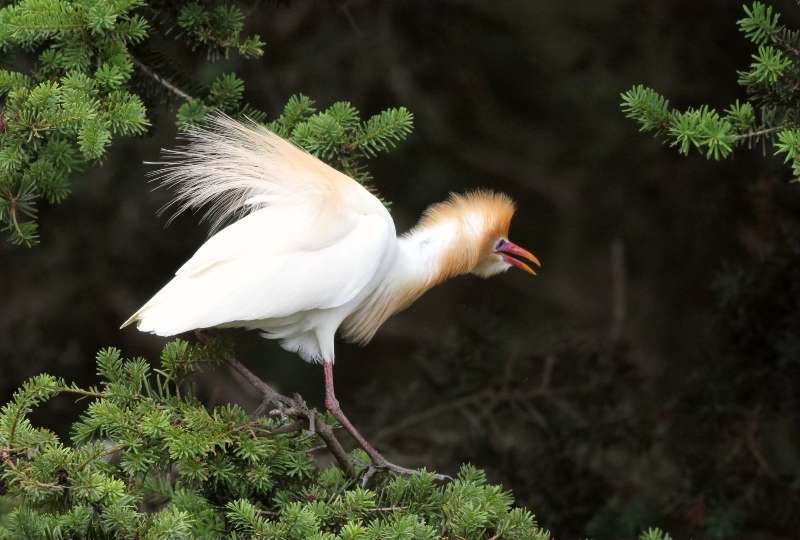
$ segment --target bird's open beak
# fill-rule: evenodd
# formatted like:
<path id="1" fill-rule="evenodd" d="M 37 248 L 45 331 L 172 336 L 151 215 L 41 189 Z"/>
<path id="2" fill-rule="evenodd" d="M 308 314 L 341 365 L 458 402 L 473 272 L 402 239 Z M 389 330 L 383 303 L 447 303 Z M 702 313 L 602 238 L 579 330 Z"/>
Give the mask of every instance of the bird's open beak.
<path id="1" fill-rule="evenodd" d="M 505 240 L 500 247 L 497 248 L 496 252 L 501 255 L 501 256 L 505 262 L 530 274 L 535 275 L 537 274 L 530 266 L 514 257 L 520 257 L 529 260 L 537 266 L 541 267 L 541 263 L 535 255 L 529 251 L 507 240 Z"/>

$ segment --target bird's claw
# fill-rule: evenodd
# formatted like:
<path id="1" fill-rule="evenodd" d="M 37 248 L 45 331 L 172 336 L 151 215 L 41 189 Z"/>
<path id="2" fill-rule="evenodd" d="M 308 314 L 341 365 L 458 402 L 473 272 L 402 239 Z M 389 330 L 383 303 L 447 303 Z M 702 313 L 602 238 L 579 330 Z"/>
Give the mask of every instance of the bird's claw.
<path id="1" fill-rule="evenodd" d="M 384 460 L 377 462 L 371 462 L 364 471 L 361 481 L 362 487 L 366 486 L 369 480 L 379 471 L 384 470 L 395 474 L 410 475 L 420 474 L 422 471 L 399 466 L 384 459 Z M 436 473 L 430 473 L 435 480 L 443 482 L 453 480 L 452 476 Z"/>
<path id="2" fill-rule="evenodd" d="M 269 411 L 269 416 L 277 418 L 284 420 L 288 419 L 291 414 L 291 409 L 286 409 L 282 407 L 277 407 Z"/>
<path id="3" fill-rule="evenodd" d="M 270 402 L 266 399 L 261 401 L 261 402 L 253 412 L 252 415 L 254 418 L 258 418 L 264 415 L 265 411 L 266 412 Z M 272 415 L 272 412 L 269 413 Z"/>
<path id="4" fill-rule="evenodd" d="M 255 418 L 258 418 L 266 415 L 274 418 L 278 418 L 285 420 L 290 416 L 292 411 L 283 404 L 279 402 L 275 403 L 271 397 L 265 397 L 251 415 Z M 271 409 L 269 408 L 273 404 L 277 405 Z"/>
<path id="5" fill-rule="evenodd" d="M 316 434 L 316 415 L 314 414 L 309 414 L 307 418 L 308 418 L 309 425 L 308 430 L 308 435 L 313 436 Z"/>
<path id="6" fill-rule="evenodd" d="M 366 487 L 369 481 L 374 475 L 377 471 L 377 469 L 374 465 L 370 463 L 365 470 L 361 480 L 361 486 Z"/>

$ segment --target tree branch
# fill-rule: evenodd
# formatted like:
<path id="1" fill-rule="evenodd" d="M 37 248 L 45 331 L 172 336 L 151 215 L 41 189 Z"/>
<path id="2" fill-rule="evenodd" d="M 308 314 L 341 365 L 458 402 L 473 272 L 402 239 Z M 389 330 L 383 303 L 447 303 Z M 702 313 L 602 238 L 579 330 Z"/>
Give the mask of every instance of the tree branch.
<path id="1" fill-rule="evenodd" d="M 624 245 L 621 239 L 615 238 L 611 245 L 611 324 L 609 336 L 612 343 L 617 344 L 623 339 L 626 315 L 626 274 Z"/>
<path id="2" fill-rule="evenodd" d="M 177 96 L 187 101 L 192 101 L 194 98 L 161 76 L 156 73 L 148 66 L 135 57 L 131 56 L 133 63 L 143 71 L 147 75 L 173 93 Z"/>
<path id="3" fill-rule="evenodd" d="M 238 373 L 261 394 L 265 402 L 269 402 L 280 405 L 291 407 L 295 405 L 292 399 L 279 393 L 253 373 L 235 358 L 229 355 L 225 355 L 224 359 L 228 366 Z"/>
<path id="4" fill-rule="evenodd" d="M 594 388 L 592 384 L 562 389 L 552 389 L 547 386 L 542 386 L 526 389 L 510 390 L 499 387 L 487 387 L 483 389 L 436 406 L 430 407 L 419 413 L 405 416 L 396 423 L 380 429 L 371 439 L 376 442 L 384 441 L 412 427 L 446 414 L 465 409 L 470 406 L 477 406 L 487 409 L 492 408 L 500 404 L 510 402 L 515 399 L 521 399 L 527 402 L 532 400 L 588 391 Z"/>
<path id="5" fill-rule="evenodd" d="M 331 426 L 326 423 L 324 418 L 316 409 L 310 408 L 300 396 L 289 397 L 281 394 L 253 373 L 237 359 L 229 354 L 223 354 L 222 358 L 229 367 L 241 376 L 262 395 L 262 403 L 256 410 L 257 415 L 262 413 L 270 403 L 278 406 L 282 413 L 295 418 L 302 418 L 307 420 L 313 431 L 320 437 L 345 473 L 352 478 L 356 478 L 357 474 L 354 466 L 348 455 L 335 435 Z M 196 330 L 195 334 L 200 342 L 207 345 L 210 339 L 201 332 Z"/>
<path id="6" fill-rule="evenodd" d="M 755 131 L 751 131 L 736 136 L 733 138 L 737 141 L 744 139 L 750 139 L 773 133 L 785 129 L 785 126 L 778 126 L 776 127 L 766 128 Z"/>

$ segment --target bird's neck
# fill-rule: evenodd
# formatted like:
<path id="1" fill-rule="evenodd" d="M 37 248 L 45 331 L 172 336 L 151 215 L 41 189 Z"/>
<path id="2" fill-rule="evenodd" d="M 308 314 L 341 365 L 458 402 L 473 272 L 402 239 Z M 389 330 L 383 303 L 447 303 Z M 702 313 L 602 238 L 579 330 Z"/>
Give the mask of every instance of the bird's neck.
<path id="1" fill-rule="evenodd" d="M 467 273 L 476 265 L 479 255 L 474 247 L 476 243 L 470 240 L 472 232 L 469 225 L 458 220 L 443 220 L 433 224 L 419 225 L 398 239 L 395 256 L 384 280 L 345 323 L 343 328 L 345 337 L 354 342 L 367 343 L 384 321 L 394 314 L 407 308 L 425 292 L 448 278 Z"/>
<path id="2" fill-rule="evenodd" d="M 423 289 L 419 294 L 448 279 L 469 272 L 477 262 L 478 254 L 474 248 L 475 243 L 470 238 L 472 232 L 468 225 L 460 220 L 447 220 L 428 225 L 416 227 L 398 239 L 398 253 L 392 278 L 397 281 L 395 288 Z"/>
<path id="3" fill-rule="evenodd" d="M 429 225 L 416 227 L 398 239 L 397 251 L 393 266 L 387 277 L 386 289 L 390 292 L 392 299 L 390 309 L 390 315 L 398 312 L 406 308 L 428 290 L 450 278 L 470 272 L 475 267 L 479 255 L 475 248 L 476 243 L 471 239 L 471 229 L 459 220 L 448 220 Z"/>

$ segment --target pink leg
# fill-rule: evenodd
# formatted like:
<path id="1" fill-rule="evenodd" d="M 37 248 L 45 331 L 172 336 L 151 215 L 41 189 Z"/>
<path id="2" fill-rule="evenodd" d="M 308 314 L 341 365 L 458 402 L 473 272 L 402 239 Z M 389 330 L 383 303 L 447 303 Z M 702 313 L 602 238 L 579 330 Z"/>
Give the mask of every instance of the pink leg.
<path id="1" fill-rule="evenodd" d="M 333 372 L 333 363 L 325 361 L 323 362 L 325 386 L 325 406 L 330 411 L 357 442 L 362 449 L 369 455 L 374 467 L 388 469 L 398 473 L 409 474 L 414 474 L 416 471 L 392 464 L 385 458 L 366 440 L 349 420 L 343 412 L 335 395 L 334 389 Z"/>

